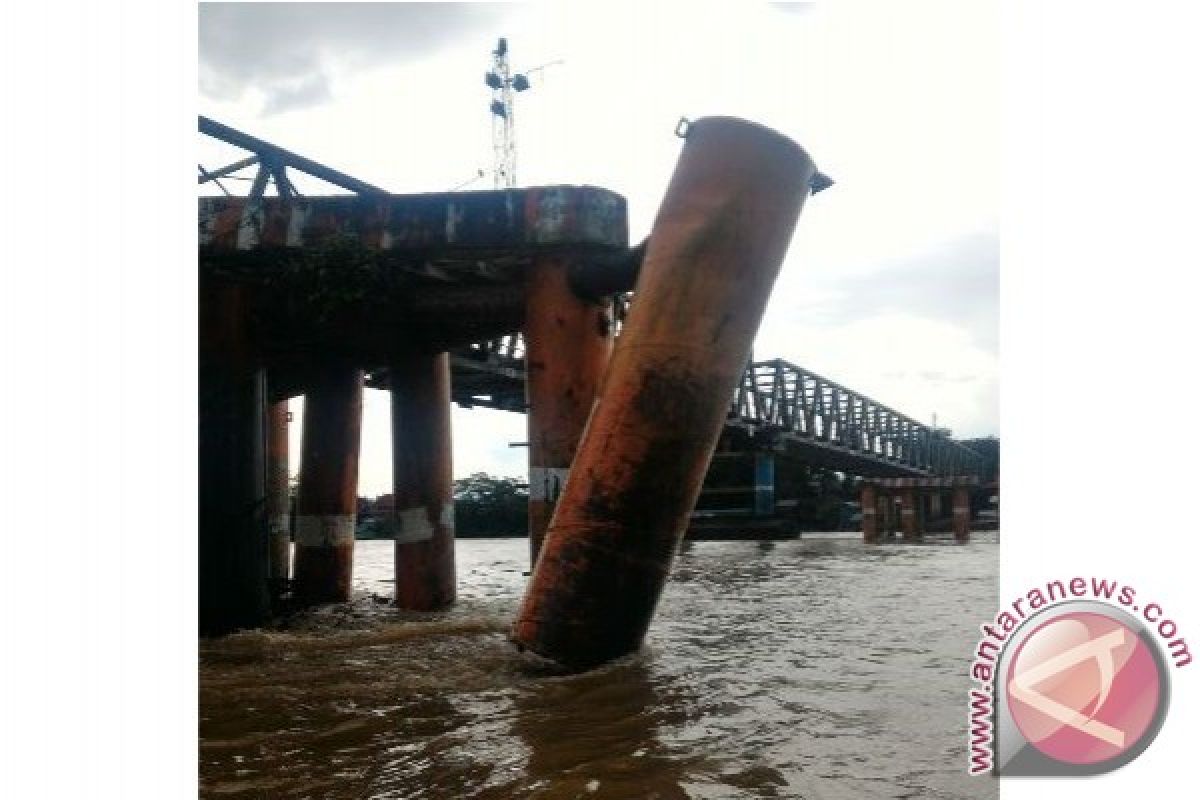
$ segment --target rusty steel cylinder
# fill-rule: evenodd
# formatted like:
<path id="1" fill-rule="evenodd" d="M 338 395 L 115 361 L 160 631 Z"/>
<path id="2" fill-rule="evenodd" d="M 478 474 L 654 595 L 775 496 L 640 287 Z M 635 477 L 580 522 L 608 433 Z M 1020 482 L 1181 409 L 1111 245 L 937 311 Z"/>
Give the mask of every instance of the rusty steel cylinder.
<path id="1" fill-rule="evenodd" d="M 273 595 L 277 597 L 285 593 L 290 575 L 290 523 L 288 424 L 289 420 L 288 399 L 284 399 L 269 404 L 267 426 L 267 499 L 269 579 Z"/>
<path id="2" fill-rule="evenodd" d="M 571 668 L 585 669 L 636 650 L 644 637 L 698 493 L 713 450 L 815 170 L 811 159 L 795 142 L 769 129 L 734 118 L 708 118 L 693 122 L 652 231 L 627 323 L 617 343 L 510 636 L 517 645 Z"/>
<path id="3" fill-rule="evenodd" d="M 248 329 L 248 291 L 245 287 L 202 281 L 200 288 L 198 442 L 198 572 L 199 630 L 202 635 L 222 635 L 239 629 L 261 626 L 269 617 L 265 460 L 266 371 L 254 361 Z"/>
<path id="4" fill-rule="evenodd" d="M 569 258 L 551 253 L 537 258 L 529 269 L 525 331 L 529 498 L 529 534 L 531 563 L 535 562 L 545 533 L 588 418 L 612 348 L 612 322 L 607 301 L 583 300 L 569 287 Z"/>
<path id="5" fill-rule="evenodd" d="M 350 599 L 357 503 L 357 486 L 362 409 L 363 371 L 352 367 L 327 367 L 306 393 L 302 433 L 300 472 L 296 503 L 293 596 L 300 605 L 346 601 Z"/>
<path id="6" fill-rule="evenodd" d="M 414 355 L 390 366 L 395 537 L 395 602 L 398 607 L 421 611 L 436 610 L 453 604 L 456 593 L 455 573 L 450 370 L 448 353 Z"/>

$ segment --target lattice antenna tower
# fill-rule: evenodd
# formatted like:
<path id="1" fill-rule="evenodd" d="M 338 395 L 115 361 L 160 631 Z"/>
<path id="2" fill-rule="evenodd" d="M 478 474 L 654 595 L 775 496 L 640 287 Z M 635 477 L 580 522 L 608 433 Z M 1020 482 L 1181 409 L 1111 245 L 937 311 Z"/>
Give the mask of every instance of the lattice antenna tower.
<path id="1" fill-rule="evenodd" d="M 501 37 L 492 53 L 492 69 L 485 75 L 485 81 L 492 90 L 490 109 L 492 116 L 492 135 L 494 155 L 494 184 L 496 189 L 516 187 L 516 151 L 513 95 L 516 88 L 509 63 L 507 40 Z M 527 80 L 522 76 L 522 90 L 529 87 Z"/>
<path id="2" fill-rule="evenodd" d="M 494 155 L 494 185 L 496 189 L 515 188 L 517 161 L 513 93 L 527 91 L 531 86 L 529 75 L 563 61 L 557 60 L 514 75 L 510 65 L 507 38 L 499 38 L 496 47 L 492 52 L 492 68 L 485 76 L 485 84 L 492 89 L 492 97 L 489 108 L 492 115 L 492 135 Z"/>

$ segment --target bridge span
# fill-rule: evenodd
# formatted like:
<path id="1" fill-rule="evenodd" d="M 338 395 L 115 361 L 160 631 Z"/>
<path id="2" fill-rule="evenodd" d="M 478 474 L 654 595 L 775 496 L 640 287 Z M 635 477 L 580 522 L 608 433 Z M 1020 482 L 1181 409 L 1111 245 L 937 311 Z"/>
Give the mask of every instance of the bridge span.
<path id="1" fill-rule="evenodd" d="M 862 477 L 921 477 L 979 475 L 983 465 L 983 456 L 943 433 L 860 393 L 816 373 L 782 359 L 755 361 L 748 365 L 730 401 L 725 427 L 726 437 L 741 451 L 766 451 L 815 465 Z M 462 408 L 480 407 L 523 413 L 526 409 L 524 340 L 518 333 L 456 349 L 451 356 L 453 400 Z M 384 374 L 375 373 L 367 384 L 387 387 Z"/>

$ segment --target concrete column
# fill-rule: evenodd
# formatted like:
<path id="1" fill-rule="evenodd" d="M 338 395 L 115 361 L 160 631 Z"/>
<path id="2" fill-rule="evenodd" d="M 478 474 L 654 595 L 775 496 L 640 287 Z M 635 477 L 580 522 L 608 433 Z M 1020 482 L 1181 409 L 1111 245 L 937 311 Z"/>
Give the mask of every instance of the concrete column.
<path id="1" fill-rule="evenodd" d="M 915 505 L 916 505 L 916 490 L 912 488 L 905 488 L 900 491 L 901 505 L 901 527 L 904 539 L 911 541 L 919 538 L 919 531 Z"/>
<path id="2" fill-rule="evenodd" d="M 969 494 L 967 487 L 956 487 L 953 492 L 953 526 L 955 539 L 959 542 L 968 542 L 970 533 L 969 527 L 970 517 Z"/>
<path id="3" fill-rule="evenodd" d="M 288 427 L 289 419 L 288 400 L 285 398 L 269 405 L 267 435 L 267 496 L 269 583 L 273 597 L 281 597 L 286 590 L 290 574 L 290 516 Z"/>
<path id="4" fill-rule="evenodd" d="M 326 369 L 321 377 L 307 390 L 304 410 L 300 473 L 296 507 L 293 595 L 300 604 L 348 601 L 351 595 L 362 405 L 363 372 L 356 368 L 336 366 Z"/>
<path id="5" fill-rule="evenodd" d="M 754 516 L 762 517 L 771 516 L 775 513 L 775 462 L 773 453 L 761 452 L 754 452 Z"/>
<path id="6" fill-rule="evenodd" d="M 930 499 L 930 513 L 932 518 L 936 520 L 942 519 L 943 515 L 943 491 L 939 489 L 935 489 L 932 493 Z"/>
<path id="7" fill-rule="evenodd" d="M 572 668 L 588 668 L 638 649 L 645 634 L 701 485 L 770 292 L 816 168 L 796 143 L 766 128 L 731 118 L 709 118 L 693 122 L 653 229 L 627 323 L 616 346 L 514 624 L 512 639 L 520 646 Z"/>
<path id="8" fill-rule="evenodd" d="M 198 622 L 201 635 L 218 635 L 263 624 L 269 616 L 265 459 L 266 455 L 265 430 L 266 398 L 265 371 L 254 364 L 245 325 L 246 291 L 243 287 L 202 284 L 200 295 L 198 514 Z"/>
<path id="9" fill-rule="evenodd" d="M 390 366 L 391 385 L 393 482 L 396 529 L 395 540 L 395 603 L 401 608 L 425 611 L 452 605 L 456 597 L 454 543 L 451 407 L 451 380 L 448 353 L 414 355 Z"/>
<path id="10" fill-rule="evenodd" d="M 546 254 L 535 259 L 528 273 L 525 332 L 529 484 L 529 535 L 531 563 L 535 562 L 590 412 L 612 349 L 612 325 L 607 302 L 586 301 L 575 294 L 568 284 L 569 258 L 559 254 Z"/>
<path id="11" fill-rule="evenodd" d="M 861 489 L 861 506 L 863 537 L 865 542 L 877 542 L 879 537 L 879 526 L 876 491 L 875 486 L 868 483 L 863 483 Z"/>

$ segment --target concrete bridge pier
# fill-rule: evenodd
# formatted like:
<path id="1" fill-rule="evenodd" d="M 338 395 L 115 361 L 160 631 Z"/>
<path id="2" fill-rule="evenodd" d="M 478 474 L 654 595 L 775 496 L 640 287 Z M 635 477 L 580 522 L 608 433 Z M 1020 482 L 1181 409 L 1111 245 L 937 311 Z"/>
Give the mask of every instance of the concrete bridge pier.
<path id="1" fill-rule="evenodd" d="M 861 487 L 861 510 L 864 541 L 870 543 L 878 541 L 880 535 L 879 528 L 880 519 L 879 519 L 876 487 L 869 483 L 863 483 Z"/>
<path id="2" fill-rule="evenodd" d="M 774 454 L 770 452 L 756 451 L 754 455 L 754 516 L 772 516 L 775 512 L 775 461 Z"/>
<path id="3" fill-rule="evenodd" d="M 929 499 L 930 509 L 930 515 L 933 520 L 941 519 L 944 513 L 943 492 L 939 490 L 932 492 Z"/>
<path id="4" fill-rule="evenodd" d="M 453 604 L 456 594 L 454 539 L 450 363 L 448 353 L 415 354 L 390 365 L 394 510 L 396 526 L 395 541 L 395 604 L 402 608 L 422 611 L 435 610 Z"/>
<path id="5" fill-rule="evenodd" d="M 569 285 L 569 271 L 574 257 L 550 252 L 534 259 L 528 274 L 525 329 L 529 491 L 529 536 L 531 563 L 535 563 L 597 393 L 612 350 L 613 328 L 608 301 L 582 299 Z"/>
<path id="6" fill-rule="evenodd" d="M 969 541 L 970 533 L 969 527 L 970 523 L 970 512 L 969 493 L 966 486 L 956 486 L 953 491 L 952 507 L 954 536 L 956 541 L 965 543 Z"/>
<path id="7" fill-rule="evenodd" d="M 245 294 L 243 287 L 202 285 L 199 339 L 198 500 L 198 622 L 201 635 L 218 635 L 264 623 L 269 615 L 265 459 L 266 378 L 264 369 L 252 360 L 246 331 Z"/>
<path id="8" fill-rule="evenodd" d="M 349 601 L 352 585 L 352 572 L 357 503 L 357 485 L 362 411 L 363 371 L 354 367 L 330 366 L 307 389 L 304 409 L 300 478 L 297 496 L 293 596 L 302 605 Z"/>
<path id="9" fill-rule="evenodd" d="M 920 541 L 930 530 L 944 531 L 945 519 L 939 515 L 943 505 L 943 495 L 949 492 L 953 498 L 952 529 L 957 542 L 968 541 L 970 516 L 969 499 L 970 488 L 980 483 L 976 476 L 928 476 L 923 477 L 881 478 L 865 479 L 862 485 L 864 541 L 877 540 L 882 532 L 884 538 L 891 538 L 898 500 L 900 530 L 905 541 Z M 869 498 L 882 496 L 884 511 L 873 519 L 865 511 Z"/>
<path id="10" fill-rule="evenodd" d="M 920 531 L 918 523 L 916 506 L 917 502 L 916 491 L 912 488 L 904 488 L 900 492 L 901 507 L 900 511 L 903 540 L 914 541 L 920 538 Z"/>
<path id="11" fill-rule="evenodd" d="M 267 419 L 267 503 L 268 529 L 268 576 L 270 592 L 273 598 L 279 598 L 286 592 L 290 576 L 291 537 L 290 530 L 289 452 L 288 431 L 290 421 L 287 397 L 269 404 Z"/>

